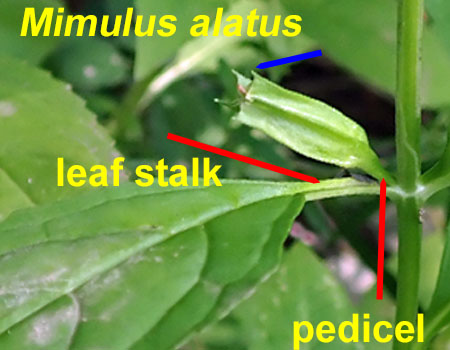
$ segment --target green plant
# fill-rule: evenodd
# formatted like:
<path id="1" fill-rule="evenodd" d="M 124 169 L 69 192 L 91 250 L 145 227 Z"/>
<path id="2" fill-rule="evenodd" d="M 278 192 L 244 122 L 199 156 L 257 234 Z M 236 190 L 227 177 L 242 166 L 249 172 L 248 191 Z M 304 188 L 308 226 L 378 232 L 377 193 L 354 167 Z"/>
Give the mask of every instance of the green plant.
<path id="1" fill-rule="evenodd" d="M 422 230 L 420 210 L 427 202 L 447 192 L 450 185 L 450 135 L 442 156 L 431 155 L 429 170 L 421 171 L 421 55 L 424 0 L 399 0 L 399 42 L 397 48 L 397 115 L 396 119 L 397 175 L 387 170 L 373 149 L 363 128 L 337 110 L 317 100 L 289 91 L 255 73 L 251 80 L 238 73 L 239 111 L 233 120 L 262 132 L 254 141 L 245 127 L 228 128 L 229 112 L 212 103 L 212 96 L 223 92 L 223 99 L 235 99 L 235 81 L 230 81 L 230 65 L 246 71 L 258 59 L 282 56 L 319 43 L 341 64 L 384 91 L 393 91 L 395 45 L 383 30 L 393 30 L 395 1 L 383 0 L 369 2 L 358 0 L 314 1 L 250 1 L 226 2 L 227 11 L 244 14 L 254 7 L 269 12 L 298 12 L 316 22 L 307 39 L 294 39 L 296 44 L 260 38 L 204 38 L 192 41 L 182 36 L 174 40 L 136 40 L 135 80 L 118 104 L 114 88 L 130 79 L 127 63 L 135 43 L 103 41 L 97 38 L 69 38 L 61 44 L 54 38 L 20 41 L 20 45 L 9 45 L 8 29 L 0 39 L 7 53 L 0 60 L 0 302 L 0 348 L 5 349 L 172 349 L 194 335 L 192 342 L 184 345 L 187 349 L 281 349 L 291 346 L 292 320 L 341 322 L 349 319 L 352 313 L 369 311 L 367 305 L 356 308 L 344 290 L 310 249 L 298 243 L 284 255 L 283 245 L 293 222 L 306 204 L 332 198 L 355 196 L 377 196 L 382 178 L 388 182 L 388 195 L 397 208 L 399 241 L 396 307 L 398 320 L 415 322 L 419 307 Z M 239 180 L 223 180 L 223 187 L 195 188 L 137 188 L 124 173 L 121 187 L 92 190 L 56 187 L 56 157 L 64 157 L 69 165 L 108 164 L 119 155 L 114 142 L 137 163 L 164 154 L 187 158 L 199 154 L 160 144 L 165 132 L 178 128 L 188 137 L 205 137 L 238 151 L 240 147 L 291 167 L 297 166 L 290 154 L 280 153 L 262 133 L 310 159 L 370 175 L 368 182 L 349 178 L 321 180 L 320 184 Z M 449 225 L 439 276 L 430 302 L 420 302 L 426 316 L 425 344 L 394 344 L 394 350 L 423 349 L 445 341 L 445 329 L 450 323 L 450 231 Z M 450 74 L 446 63 L 448 43 L 441 45 L 430 26 L 424 28 L 425 72 L 434 84 L 426 85 L 422 95 L 426 107 L 439 109 L 444 117 L 449 98 L 448 90 L 441 88 Z M 151 3 L 137 0 L 140 12 L 168 11 L 189 22 L 196 9 L 179 6 L 179 0 Z M 24 0 L 0 2 L 0 25 L 9 26 L 25 5 Z M 446 20 L 439 15 L 450 7 L 436 0 L 429 3 L 437 28 L 446 28 Z M 327 24 L 339 18 L 347 45 L 339 45 Z M 180 81 L 188 75 L 216 72 L 223 86 L 212 80 Z M 71 86 L 32 66 L 46 57 L 44 66 Z M 123 2 L 107 1 L 107 13 L 123 11 Z M 146 151 L 145 134 L 149 127 L 156 137 L 150 151 Z M 374 318 L 383 318 L 376 309 L 389 308 L 387 300 L 372 307 Z M 362 40 L 367 41 L 367 50 L 361 57 L 353 50 Z M 110 135 L 97 122 L 90 109 L 100 113 Z M 200 114 L 217 115 L 197 127 Z M 216 4 L 205 2 L 202 12 L 214 11 Z M 353 240 L 357 250 L 367 252 L 359 238 Z M 354 344 L 335 344 L 332 348 L 361 348 Z M 209 333 L 195 336 L 200 330 L 215 323 Z M 72 86 L 88 103 L 88 107 L 71 91 Z M 326 178 L 335 176 L 334 168 L 325 168 Z M 385 345 L 364 344 L 366 349 L 379 349 Z M 260 175 L 240 168 L 238 175 Z M 364 14 L 364 26 L 358 25 L 357 15 Z M 383 69 L 375 71 L 370 67 L 378 61 Z M 60 2 L 48 0 L 45 5 L 58 7 Z M 236 163 L 228 163 L 227 171 L 238 169 Z M 284 73 L 280 70 L 272 74 L 274 81 Z M 323 169 L 304 161 L 318 173 Z M 188 112 L 185 100 L 196 106 Z M 311 342 L 313 350 L 324 345 Z M 28 56 L 28 64 L 19 60 Z"/>

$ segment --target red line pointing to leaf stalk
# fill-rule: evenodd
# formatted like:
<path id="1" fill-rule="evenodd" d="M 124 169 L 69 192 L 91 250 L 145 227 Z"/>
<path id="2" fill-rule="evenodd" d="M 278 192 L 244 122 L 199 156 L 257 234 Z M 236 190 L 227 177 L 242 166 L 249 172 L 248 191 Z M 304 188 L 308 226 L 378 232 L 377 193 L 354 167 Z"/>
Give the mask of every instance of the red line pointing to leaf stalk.
<path id="1" fill-rule="evenodd" d="M 200 149 L 226 157 L 259 167 L 265 169 L 288 176 L 304 181 L 312 183 L 319 183 L 319 180 L 317 178 L 300 173 L 284 168 L 252 158 L 229 151 L 193 140 L 180 136 L 174 134 L 168 133 L 167 139 L 174 141 L 193 147 Z"/>
<path id="2" fill-rule="evenodd" d="M 379 230 L 378 253 L 377 281 L 377 300 L 383 300 L 383 294 L 384 272 L 384 267 L 385 245 L 385 229 L 386 207 L 386 182 L 384 178 L 380 184 L 380 198 L 379 221 Z"/>

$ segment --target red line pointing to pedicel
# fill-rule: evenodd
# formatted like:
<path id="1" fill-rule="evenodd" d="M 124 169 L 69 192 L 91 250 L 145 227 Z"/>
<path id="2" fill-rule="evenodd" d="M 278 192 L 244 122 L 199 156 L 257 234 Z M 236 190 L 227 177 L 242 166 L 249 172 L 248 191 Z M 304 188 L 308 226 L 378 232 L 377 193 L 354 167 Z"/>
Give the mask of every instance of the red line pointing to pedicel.
<path id="1" fill-rule="evenodd" d="M 380 184 L 380 198 L 379 221 L 379 230 L 378 253 L 377 280 L 377 293 L 376 300 L 383 300 L 383 294 L 384 272 L 384 268 L 385 246 L 385 229 L 386 207 L 386 182 L 384 178 Z"/>
<path id="2" fill-rule="evenodd" d="M 174 141 L 193 147 L 197 148 L 242 162 L 282 174 L 304 181 L 312 183 L 319 183 L 319 180 L 313 177 L 284 168 L 252 158 L 229 151 L 206 144 L 183 137 L 174 134 L 168 133 L 167 139 Z"/>

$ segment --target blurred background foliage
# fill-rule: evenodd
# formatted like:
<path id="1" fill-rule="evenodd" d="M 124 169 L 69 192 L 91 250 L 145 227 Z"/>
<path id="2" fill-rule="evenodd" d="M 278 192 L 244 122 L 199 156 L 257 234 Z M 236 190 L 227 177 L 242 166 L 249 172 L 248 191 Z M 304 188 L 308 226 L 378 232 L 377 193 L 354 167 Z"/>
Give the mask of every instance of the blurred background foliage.
<path id="1" fill-rule="evenodd" d="M 230 0 L 220 2 L 226 13 L 246 15 L 252 8 L 267 14 L 300 14 L 303 18 L 301 35 L 296 38 L 207 37 L 195 39 L 189 36 L 190 20 L 197 14 L 214 14 L 219 5 L 217 1 L 207 0 L 183 3 L 178 0 L 151 1 L 145 0 L 60 1 L 56 0 L 0 0 L 0 55 L 13 56 L 45 69 L 68 84 L 81 97 L 115 139 L 120 150 L 127 158 L 128 166 L 144 163 L 154 164 L 160 157 L 170 164 L 189 164 L 192 157 L 207 155 L 200 151 L 166 140 L 167 131 L 321 178 L 348 176 L 336 167 L 321 164 L 297 155 L 258 132 L 240 125 L 231 119 L 239 98 L 232 69 L 248 74 L 262 61 L 288 56 L 314 49 L 322 49 L 324 57 L 261 72 L 271 79 L 289 88 L 324 101 L 342 111 L 362 125 L 369 135 L 372 144 L 389 169 L 394 170 L 394 108 L 396 33 L 396 0 Z M 393 304 L 387 300 L 384 307 L 374 306 L 373 287 L 376 256 L 378 198 L 332 199 L 308 205 L 294 227 L 285 249 L 290 248 L 296 240 L 301 240 L 314 248 L 346 287 L 354 302 L 380 317 L 392 317 Z M 430 168 L 442 153 L 446 140 L 450 109 L 450 3 L 444 0 L 427 0 L 424 40 L 424 77 L 422 86 L 424 99 L 422 150 L 424 170 Z M 124 15 L 128 7 L 136 7 L 140 14 L 174 14 L 178 18 L 176 35 L 170 38 L 98 37 L 17 37 L 25 5 L 38 8 L 67 6 L 75 14 Z M 249 325 L 248 316 L 280 276 L 276 276 L 250 300 L 225 320 L 186 345 L 185 349 L 262 349 L 256 328 Z M 423 211 L 425 234 L 423 268 L 425 272 L 421 285 L 422 305 L 427 306 L 434 287 L 442 249 L 450 201 L 448 192 L 431 199 Z M 276 174 L 212 155 L 213 163 L 223 165 L 220 175 L 227 178 L 284 179 Z M 388 253 L 395 267 L 396 235 L 394 207 L 388 207 Z M 315 285 L 314 276 L 301 275 L 302 285 L 294 285 L 299 295 Z M 450 332 L 435 340 L 435 349 L 448 349 Z M 395 269 L 385 279 L 391 296 L 395 288 Z M 251 333 L 252 337 L 241 337 L 242 332 Z M 277 327 L 274 313 L 271 327 Z M 362 175 L 350 173 L 360 180 Z M 326 291 L 318 291 L 328 298 Z"/>

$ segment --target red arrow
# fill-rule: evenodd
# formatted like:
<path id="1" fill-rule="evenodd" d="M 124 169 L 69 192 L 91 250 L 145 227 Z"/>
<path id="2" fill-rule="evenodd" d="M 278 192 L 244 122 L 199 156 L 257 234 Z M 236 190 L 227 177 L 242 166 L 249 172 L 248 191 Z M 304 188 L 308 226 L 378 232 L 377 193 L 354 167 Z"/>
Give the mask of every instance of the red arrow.
<path id="1" fill-rule="evenodd" d="M 386 206 L 386 183 L 384 178 L 380 184 L 380 198 L 379 221 L 379 230 L 378 253 L 377 281 L 377 300 L 382 300 L 383 298 L 384 267 L 385 247 L 385 228 Z"/>
<path id="2" fill-rule="evenodd" d="M 206 144 L 183 137 L 169 133 L 168 132 L 167 139 L 207 151 L 213 153 L 249 164 L 262 168 L 308 182 L 313 183 L 319 183 L 319 180 L 313 177 L 300 173 L 284 168 L 252 158 L 229 151 Z"/>

